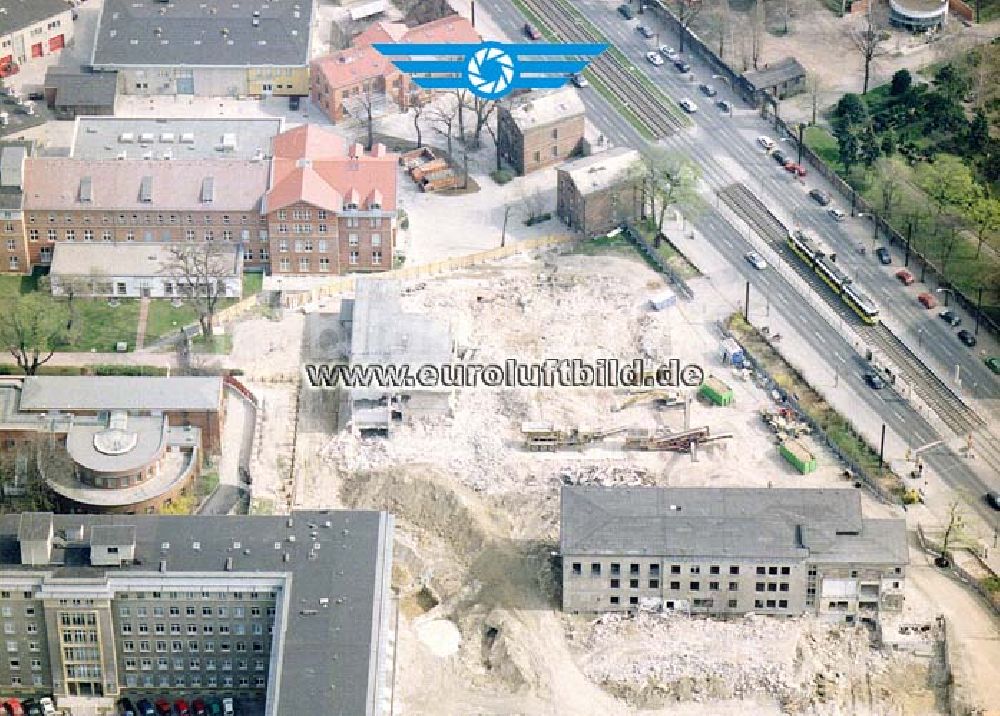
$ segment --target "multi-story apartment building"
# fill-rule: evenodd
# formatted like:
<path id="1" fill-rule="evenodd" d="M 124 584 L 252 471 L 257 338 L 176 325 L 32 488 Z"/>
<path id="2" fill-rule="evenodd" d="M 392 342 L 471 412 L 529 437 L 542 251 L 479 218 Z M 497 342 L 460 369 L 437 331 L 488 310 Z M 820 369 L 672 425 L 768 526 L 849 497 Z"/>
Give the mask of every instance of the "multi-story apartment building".
<path id="1" fill-rule="evenodd" d="M 516 97 L 507 105 L 500 103 L 497 110 L 497 129 L 498 151 L 503 158 L 511 164 L 520 176 L 565 160 L 580 152 L 582 148 L 585 128 L 585 109 L 575 89 L 569 86 L 558 90 L 529 92 Z"/>
<path id="2" fill-rule="evenodd" d="M 70 5 L 63 0 L 7 0 L 0 8 L 0 78 L 16 74 L 22 66 L 31 63 L 63 49 L 72 38 L 74 33 L 73 12 Z"/>
<path id="3" fill-rule="evenodd" d="M 397 155 L 386 151 L 385 145 L 377 144 L 367 154 L 359 143 L 348 147 L 340 137 L 313 125 L 302 125 L 275 138 L 270 188 L 264 197 L 261 212 L 267 223 L 271 249 L 271 274 L 313 274 L 384 271 L 392 267 L 397 225 L 396 191 L 398 174 Z"/>
<path id="4" fill-rule="evenodd" d="M 567 225 L 589 237 L 605 233 L 639 217 L 642 212 L 642 179 L 637 172 L 641 165 L 641 157 L 636 150 L 623 147 L 618 147 L 600 153 L 566 162 L 557 168 L 557 215 Z"/>
<path id="5" fill-rule="evenodd" d="M 737 615 L 749 612 L 785 616 L 807 614 L 848 621 L 875 621 L 884 613 L 900 612 L 908 554 L 904 519 L 863 519 L 859 492 L 851 489 L 632 488 L 563 487 L 561 498 L 561 533 L 563 609 L 572 612 L 628 611 L 642 607 L 676 609 L 711 615 Z"/>
<path id="6" fill-rule="evenodd" d="M 102 11 L 91 63 L 97 71 L 119 71 L 119 91 L 124 94 L 141 95 L 254 96 L 281 95 L 307 95 L 309 91 L 309 63 L 314 0 L 291 1 L 245 0 L 233 2 L 218 0 L 172 0 L 168 3 L 105 0 Z"/>
<path id="7" fill-rule="evenodd" d="M 311 68 L 311 97 L 335 124 L 348 115 L 367 116 L 367 104 L 381 103 L 376 110 L 381 113 L 389 100 L 401 111 L 405 111 L 416 98 L 426 100 L 430 93 L 414 86 L 407 75 L 398 71 L 389 60 L 374 50 L 371 45 L 375 43 L 480 43 L 481 37 L 468 20 L 458 15 L 452 15 L 411 28 L 399 23 L 375 22 L 354 38 L 352 47 L 313 61 Z"/>
<path id="8" fill-rule="evenodd" d="M 107 517 L 25 513 L 0 517 L 0 610 L 4 647 L 0 662 L 0 689 L 16 696 L 39 695 L 187 699 L 197 696 L 228 696 L 262 702 L 267 716 L 313 713 L 375 716 L 384 713 L 391 682 L 388 648 L 393 521 L 388 513 L 326 510 L 279 516 L 171 517 L 149 516 Z"/>
<path id="9" fill-rule="evenodd" d="M 30 264 L 23 219 L 23 205 L 24 185 L 23 170 L 25 161 L 32 151 L 32 142 L 11 142 L 0 145 L 0 238 L 3 252 L 0 259 L 0 272 L 20 273 L 30 271 Z"/>

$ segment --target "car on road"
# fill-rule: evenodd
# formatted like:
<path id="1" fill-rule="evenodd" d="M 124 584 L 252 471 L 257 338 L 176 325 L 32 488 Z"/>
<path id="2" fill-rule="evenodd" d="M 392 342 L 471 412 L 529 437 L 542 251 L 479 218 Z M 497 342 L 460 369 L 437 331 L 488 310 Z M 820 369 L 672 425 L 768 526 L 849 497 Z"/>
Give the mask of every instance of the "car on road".
<path id="1" fill-rule="evenodd" d="M 962 343 L 968 347 L 973 347 L 977 344 L 977 340 L 974 334 L 966 329 L 964 329 L 957 332 L 957 336 Z"/>
<path id="2" fill-rule="evenodd" d="M 733 110 L 733 105 L 727 101 L 723 100 L 716 103 L 717 108 L 721 111 L 731 114 Z"/>
<path id="3" fill-rule="evenodd" d="M 763 270 L 767 268 L 767 262 L 757 253 L 752 251 L 744 255 L 746 260 L 757 270 Z"/>
<path id="4" fill-rule="evenodd" d="M 656 33 L 651 30 L 645 26 L 641 25 L 636 27 L 636 29 L 644 38 L 649 39 L 654 38 Z"/>
<path id="5" fill-rule="evenodd" d="M 53 700 L 49 697 L 41 697 L 38 702 L 44 716 L 55 716 L 57 713 Z"/>
<path id="6" fill-rule="evenodd" d="M 44 716 L 41 706 L 32 699 L 27 699 L 21 702 L 27 716 Z"/>
<path id="7" fill-rule="evenodd" d="M 624 19 L 629 20 L 633 20 L 633 13 L 628 4 L 623 4 L 617 7 L 617 11 Z"/>
<path id="8" fill-rule="evenodd" d="M 703 94 L 709 97 L 713 97 L 717 96 L 718 92 L 712 85 L 708 84 L 702 83 L 699 88 Z"/>
<path id="9" fill-rule="evenodd" d="M 932 309 L 937 307 L 938 303 L 936 298 L 932 293 L 922 292 L 917 297 L 918 302 L 926 309 Z"/>
<path id="10" fill-rule="evenodd" d="M 886 386 L 886 382 L 879 374 L 872 372 L 867 372 L 863 375 L 864 383 L 874 390 L 880 390 Z"/>
<path id="11" fill-rule="evenodd" d="M 129 698 L 122 698 L 118 700 L 118 712 L 119 716 L 141 716 Z"/>
<path id="12" fill-rule="evenodd" d="M 831 198 L 829 194 L 819 189 L 814 189 L 809 192 L 810 197 L 822 206 L 827 206 L 831 202 Z"/>
<path id="13" fill-rule="evenodd" d="M 145 699 L 140 699 L 137 704 L 138 712 L 138 716 L 156 716 L 156 710 L 151 702 Z"/>
<path id="14" fill-rule="evenodd" d="M 234 701 L 232 698 L 228 697 L 223 699 L 222 705 L 223 707 L 223 712 L 225 716 L 232 716 L 235 714 Z"/>
<path id="15" fill-rule="evenodd" d="M 673 47 L 666 45 L 661 45 L 659 48 L 659 52 L 664 56 L 672 59 L 676 55 L 676 51 Z"/>
<path id="16" fill-rule="evenodd" d="M 996 374 L 1000 374 L 1000 357 L 992 356 L 984 359 L 985 364 L 992 372 Z"/>
<path id="17" fill-rule="evenodd" d="M 289 110 L 294 111 L 298 111 L 300 108 L 300 96 L 293 96 L 288 97 L 288 102 Z"/>
<path id="18" fill-rule="evenodd" d="M 542 35 L 536 27 L 530 23 L 525 23 L 523 29 L 525 36 L 532 40 L 538 40 L 542 39 Z"/>
<path id="19" fill-rule="evenodd" d="M 757 143 L 761 145 L 764 149 L 768 151 L 772 150 L 775 146 L 774 140 L 766 136 L 762 135 L 757 137 Z"/>
<path id="20" fill-rule="evenodd" d="M 950 310 L 940 312 L 939 317 L 952 327 L 956 327 L 960 325 L 962 321 L 960 317 Z"/>
<path id="21" fill-rule="evenodd" d="M 698 108 L 696 104 L 692 100 L 688 98 L 683 99 L 678 102 L 682 109 L 689 113 L 693 113 L 697 112 Z"/>
<path id="22" fill-rule="evenodd" d="M 807 172 L 805 168 L 799 164 L 790 160 L 785 163 L 784 168 L 788 172 L 800 177 L 806 176 Z"/>
<path id="23" fill-rule="evenodd" d="M 779 150 L 775 150 L 771 155 L 775 162 L 782 166 L 786 165 L 787 159 L 783 153 Z"/>
<path id="24" fill-rule="evenodd" d="M 20 700 L 14 697 L 6 699 L 3 703 L 4 711 L 11 716 L 24 716 L 24 709 Z"/>
<path id="25" fill-rule="evenodd" d="M 195 698 L 191 705 L 195 716 L 207 716 L 208 712 L 206 704 L 204 700 L 200 698 Z"/>
<path id="26" fill-rule="evenodd" d="M 687 63 L 681 59 L 674 60 L 674 65 L 677 70 L 682 73 L 687 73 L 691 71 L 691 66 Z"/>
<path id="27" fill-rule="evenodd" d="M 902 269 L 895 273 L 895 277 L 905 286 L 909 286 L 913 284 L 915 280 L 914 276 L 908 270 Z"/>
<path id="28" fill-rule="evenodd" d="M 584 88 L 589 87 L 589 82 L 586 78 L 582 73 L 574 73 L 571 77 L 571 81 L 573 85 L 579 88 Z"/>
<path id="29" fill-rule="evenodd" d="M 985 498 L 986 502 L 995 510 L 1000 510 L 1000 492 L 992 491 L 986 493 Z"/>
<path id="30" fill-rule="evenodd" d="M 645 56 L 648 61 L 655 66 L 661 66 L 665 63 L 662 57 L 657 51 L 651 51 L 647 52 Z"/>
<path id="31" fill-rule="evenodd" d="M 839 222 L 843 222 L 846 218 L 846 213 L 839 209 L 835 208 L 831 208 L 826 211 L 835 221 Z"/>
<path id="32" fill-rule="evenodd" d="M 875 254 L 879 261 L 883 265 L 890 265 L 892 261 L 891 255 L 887 247 L 881 246 L 876 249 Z"/>
<path id="33" fill-rule="evenodd" d="M 155 705 L 157 716 L 172 716 L 172 712 L 171 707 L 169 702 L 162 698 L 160 698 L 155 701 Z"/>

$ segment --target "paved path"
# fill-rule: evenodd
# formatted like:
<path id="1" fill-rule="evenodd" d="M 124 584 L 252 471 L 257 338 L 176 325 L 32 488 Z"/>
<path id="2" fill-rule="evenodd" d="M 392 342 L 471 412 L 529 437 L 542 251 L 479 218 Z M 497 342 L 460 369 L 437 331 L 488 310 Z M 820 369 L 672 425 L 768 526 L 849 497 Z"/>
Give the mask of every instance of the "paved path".
<path id="1" fill-rule="evenodd" d="M 150 299 L 145 297 L 140 300 L 139 314 L 137 324 L 137 330 L 135 347 L 136 351 L 140 351 L 144 346 L 146 329 L 147 325 L 150 303 Z"/>

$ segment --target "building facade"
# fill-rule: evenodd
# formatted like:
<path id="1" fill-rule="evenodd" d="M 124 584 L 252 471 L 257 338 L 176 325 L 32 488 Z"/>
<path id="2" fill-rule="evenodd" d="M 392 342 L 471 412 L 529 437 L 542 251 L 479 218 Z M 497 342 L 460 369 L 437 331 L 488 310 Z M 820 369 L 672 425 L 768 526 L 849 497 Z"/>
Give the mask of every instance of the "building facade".
<path id="1" fill-rule="evenodd" d="M 70 6 L 63 0 L 22 0 L 5 3 L 0 21 L 0 78 L 16 74 L 23 66 L 62 50 L 74 36 L 74 17 Z"/>
<path id="2" fill-rule="evenodd" d="M 585 109 L 575 90 L 569 86 L 561 89 L 547 92 L 530 92 L 514 98 L 509 106 L 498 104 L 497 115 L 498 152 L 520 176 L 566 160 L 581 152 L 585 127 Z"/>
<path id="3" fill-rule="evenodd" d="M 14 695 L 90 696 L 175 699 L 202 696 L 228 696 L 262 702 L 267 716 L 301 713 L 384 714 L 385 692 L 392 688 L 387 635 L 391 617 L 389 587 L 392 559 L 393 517 L 382 512 L 294 512 L 289 517 L 98 517 L 27 513 L 0 517 L 0 613 L 6 649 L 0 664 L 0 689 Z"/>
<path id="4" fill-rule="evenodd" d="M 11 142 L 0 144 L 0 238 L 3 252 L 0 256 L 0 272 L 15 273 L 30 273 L 30 261 L 24 226 L 23 204 L 24 192 L 24 162 L 31 154 L 33 146 L 31 142 Z"/>
<path id="5" fill-rule="evenodd" d="M 858 491 L 847 489 L 784 489 L 612 488 L 568 487 L 562 488 L 561 545 L 563 564 L 563 610 L 580 613 L 635 610 L 639 608 L 678 609 L 709 615 L 738 615 L 751 612 L 781 616 L 816 614 L 828 619 L 876 622 L 882 614 L 901 612 L 908 554 L 904 519 L 863 519 Z"/>
<path id="6" fill-rule="evenodd" d="M 642 178 L 639 174 L 641 167 L 641 157 L 636 150 L 622 147 L 567 162 L 557 167 L 557 214 L 564 223 L 588 237 L 604 234 L 613 229 L 638 218 L 642 212 Z"/>

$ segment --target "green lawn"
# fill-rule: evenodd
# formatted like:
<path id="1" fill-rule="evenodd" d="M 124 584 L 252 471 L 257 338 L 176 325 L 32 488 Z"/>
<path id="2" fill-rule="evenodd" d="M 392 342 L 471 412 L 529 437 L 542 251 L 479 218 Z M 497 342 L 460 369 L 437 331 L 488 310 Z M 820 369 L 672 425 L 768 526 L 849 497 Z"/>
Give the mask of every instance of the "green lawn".
<path id="1" fill-rule="evenodd" d="M 822 127 L 813 125 L 807 128 L 803 134 L 805 144 L 818 154 L 825 162 L 839 172 L 843 169 L 839 159 L 839 152 L 838 143 L 835 137 L 826 129 Z"/>
<path id="2" fill-rule="evenodd" d="M 245 272 L 243 276 L 243 297 L 246 298 L 258 293 L 262 290 L 264 273 L 262 272 Z"/>
<path id="3" fill-rule="evenodd" d="M 172 333 L 177 334 L 183 327 L 198 322 L 198 315 L 196 309 L 187 301 L 178 307 L 174 307 L 168 299 L 153 299 L 150 304 L 147 320 L 146 335 L 145 342 L 149 344 Z"/>
<path id="4" fill-rule="evenodd" d="M 119 299 L 113 308 L 106 299 L 77 299 L 74 304 L 77 315 L 76 321 L 79 328 L 76 339 L 67 350 L 77 352 L 114 352 L 117 342 L 126 342 L 129 351 L 134 350 L 135 346 L 139 309 L 139 299 Z"/>

